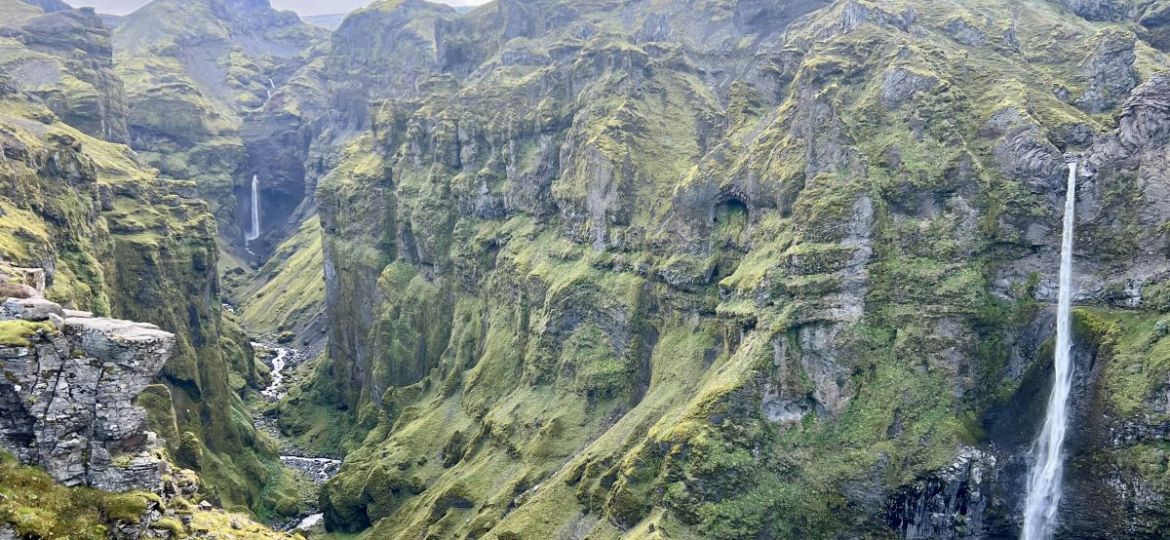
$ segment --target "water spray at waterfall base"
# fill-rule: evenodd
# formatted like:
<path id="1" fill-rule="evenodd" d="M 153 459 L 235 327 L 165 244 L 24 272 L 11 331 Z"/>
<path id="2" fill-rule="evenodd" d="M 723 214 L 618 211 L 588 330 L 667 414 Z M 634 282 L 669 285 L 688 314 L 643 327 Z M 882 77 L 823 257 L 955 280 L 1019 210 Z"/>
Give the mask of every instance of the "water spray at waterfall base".
<path id="1" fill-rule="evenodd" d="M 1078 164 L 1074 161 L 1068 164 L 1069 171 L 1065 206 L 1059 279 L 1060 283 L 1053 384 L 1042 429 L 1033 449 L 1034 463 L 1030 472 L 1024 519 L 1023 540 L 1049 540 L 1054 533 L 1061 492 L 1063 469 L 1063 448 L 1069 421 L 1069 401 L 1073 377 L 1071 322 L 1073 233 L 1075 225 L 1075 196 Z"/>
<path id="2" fill-rule="evenodd" d="M 254 175 L 251 182 L 251 230 L 245 234 L 245 240 L 250 243 L 260 237 L 261 231 L 259 208 L 259 185 L 258 175 Z"/>

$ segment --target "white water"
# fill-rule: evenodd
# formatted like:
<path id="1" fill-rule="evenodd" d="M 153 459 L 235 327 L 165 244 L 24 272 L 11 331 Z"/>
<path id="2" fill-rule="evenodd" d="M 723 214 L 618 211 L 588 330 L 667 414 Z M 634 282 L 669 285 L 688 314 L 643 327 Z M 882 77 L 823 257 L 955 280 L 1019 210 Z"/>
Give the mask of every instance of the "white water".
<path id="1" fill-rule="evenodd" d="M 278 402 L 288 394 L 286 383 L 286 371 L 299 365 L 304 359 L 300 352 L 292 348 L 273 346 L 269 344 L 254 342 L 252 347 L 257 350 L 268 350 L 276 353 L 271 362 L 271 383 L 261 392 L 264 397 L 273 402 Z M 280 455 L 280 460 L 288 467 L 301 471 L 315 482 L 323 483 L 336 474 L 342 462 L 334 458 L 306 456 L 302 454 Z M 280 432 L 271 424 L 258 418 L 254 423 L 260 429 L 264 429 L 276 439 L 281 440 Z"/>
<path id="2" fill-rule="evenodd" d="M 323 521 L 323 514 L 319 513 L 305 517 L 294 529 L 297 530 L 307 531 Z"/>
<path id="3" fill-rule="evenodd" d="M 1023 540 L 1048 540 L 1053 536 L 1060 499 L 1063 468 L 1062 452 L 1069 421 L 1069 399 L 1073 377 L 1071 329 L 1073 231 L 1075 226 L 1075 199 L 1077 163 L 1071 162 L 1069 168 L 1062 241 L 1054 379 L 1043 428 L 1033 450 L 1035 462 L 1030 473 L 1024 520 Z"/>
<path id="4" fill-rule="evenodd" d="M 245 234 L 245 238 L 247 242 L 251 242 L 259 238 L 261 231 L 259 209 L 259 184 L 258 175 L 254 175 L 251 184 L 251 230 Z"/>
<path id="5" fill-rule="evenodd" d="M 288 363 L 288 358 L 296 354 L 294 350 L 289 348 L 275 348 L 276 356 L 272 359 L 271 384 L 260 393 L 272 401 L 278 401 L 284 397 L 287 393 L 284 384 L 284 371 Z"/>
<path id="6" fill-rule="evenodd" d="M 301 471 L 316 483 L 320 484 L 326 482 L 336 474 L 340 468 L 341 461 L 333 458 L 315 457 L 307 457 L 288 455 L 281 455 L 280 459 L 282 463 L 291 468 Z"/>
<path id="7" fill-rule="evenodd" d="M 276 352 L 271 362 L 271 382 L 261 393 L 267 399 L 273 402 L 278 402 L 287 394 L 286 371 L 296 367 L 304 360 L 304 356 L 295 348 L 278 347 L 271 344 L 252 342 L 253 348 L 258 351 L 265 350 Z M 324 483 L 337 474 L 342 464 L 340 460 L 327 457 L 317 457 L 302 455 L 280 455 L 279 459 L 286 467 L 301 472 L 317 485 Z M 284 531 L 309 530 L 323 522 L 323 514 L 315 513 L 310 515 L 301 515 L 299 520 L 281 524 L 279 528 Z M 279 442 L 285 440 L 276 426 L 275 419 L 258 414 L 253 420 L 255 427 L 266 432 Z M 295 449 L 289 448 L 285 452 L 300 452 Z M 317 512 L 315 507 L 310 511 Z"/>

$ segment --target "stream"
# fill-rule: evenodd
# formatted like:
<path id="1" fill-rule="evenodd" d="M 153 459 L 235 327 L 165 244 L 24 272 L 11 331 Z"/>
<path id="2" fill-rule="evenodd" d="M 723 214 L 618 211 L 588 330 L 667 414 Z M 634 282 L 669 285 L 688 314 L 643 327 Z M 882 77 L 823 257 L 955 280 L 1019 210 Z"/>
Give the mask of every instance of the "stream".
<path id="1" fill-rule="evenodd" d="M 253 419 L 255 428 L 264 432 L 279 442 L 283 453 L 279 458 L 286 467 L 297 470 L 318 485 L 322 485 L 337 473 L 341 465 L 341 460 L 324 456 L 314 456 L 302 451 L 291 441 L 281 433 L 277 424 L 277 418 L 255 413 Z M 277 403 L 287 395 L 286 379 L 288 371 L 295 368 L 305 361 L 304 356 L 297 349 L 264 343 L 252 343 L 255 350 L 275 353 L 271 360 L 271 383 L 260 392 L 268 402 Z M 297 530 L 307 530 L 323 522 L 323 513 L 314 513 L 300 516 L 283 528 L 288 531 Z"/>

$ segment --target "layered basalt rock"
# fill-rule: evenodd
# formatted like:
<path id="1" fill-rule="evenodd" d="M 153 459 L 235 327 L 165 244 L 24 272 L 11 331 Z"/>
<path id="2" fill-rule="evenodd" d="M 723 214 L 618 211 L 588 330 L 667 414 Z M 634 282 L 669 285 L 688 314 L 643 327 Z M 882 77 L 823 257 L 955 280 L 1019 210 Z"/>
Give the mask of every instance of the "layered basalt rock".
<path id="1" fill-rule="evenodd" d="M 0 307 L 0 325 L 6 337 L 0 347 L 0 447 L 27 463 L 43 466 L 55 480 L 67 486 L 88 486 L 112 492 L 135 490 L 161 491 L 162 474 L 170 468 L 156 453 L 163 443 L 146 430 L 146 411 L 132 404 L 140 392 L 155 380 L 164 364 L 171 358 L 176 343 L 174 335 L 147 324 L 93 317 L 92 314 L 64 309 L 38 295 L 44 290 L 33 289 L 38 293 L 27 298 L 7 298 Z M 0 274 L 11 276 L 16 273 L 0 269 Z"/>
<path id="2" fill-rule="evenodd" d="M 28 15 L 0 22 L 0 37 L 14 40 L 27 49 L 26 54 L 12 55 L 0 60 L 0 70 L 11 73 L 16 86 L 40 99 L 63 120 L 90 135 L 111 141 L 126 143 L 129 139 L 127 124 L 128 112 L 123 83 L 114 72 L 111 33 L 92 9 L 74 9 L 52 2 L 30 3 Z"/>
<path id="3" fill-rule="evenodd" d="M 354 423 L 378 433 L 357 444 L 322 496 L 327 526 L 394 538 L 447 536 L 654 538 L 659 531 L 717 538 L 1001 538 L 1017 533 L 1030 444 L 1046 395 L 1061 209 L 1067 152 L 1081 158 L 1077 264 L 1080 334 L 1099 336 L 1079 346 L 1078 412 L 1065 535 L 1118 530 L 1149 539 L 1167 522 L 1156 506 L 1170 490 L 1156 468 L 1164 458 L 1165 307 L 1170 303 L 1167 276 L 1166 79 L 1163 60 L 1127 24 L 1084 23 L 1146 16 L 1150 37 L 1161 22 L 1145 2 L 840 2 L 760 2 L 494 3 L 463 16 L 416 2 L 385 2 L 350 18 L 328 60 L 338 69 L 387 68 L 347 80 L 352 99 L 378 100 L 365 132 L 319 186 L 332 357 L 314 387 L 335 389 Z M 1093 495 L 1134 515 L 1087 511 Z M 383 37 L 373 50 L 359 47 L 360 28 Z"/>
<path id="4" fill-rule="evenodd" d="M 309 145 L 298 140 L 297 128 L 315 119 L 316 110 L 302 112 L 296 102 L 302 94 L 313 95 L 298 83 L 297 73 L 321 53 L 315 49 L 324 42 L 327 31 L 302 23 L 295 13 L 276 10 L 265 0 L 203 0 L 183 2 L 169 0 L 150 4 L 123 18 L 114 33 L 116 71 L 125 82 L 128 97 L 130 144 L 167 178 L 196 181 L 200 196 L 209 203 L 222 235 L 243 249 L 251 202 L 249 180 L 255 175 L 260 179 L 262 228 L 266 233 L 279 228 L 305 195 L 304 155 Z M 256 253 L 268 254 L 283 236 L 276 234 L 251 245 Z M 290 151 L 272 152 L 274 147 L 292 146 Z"/>

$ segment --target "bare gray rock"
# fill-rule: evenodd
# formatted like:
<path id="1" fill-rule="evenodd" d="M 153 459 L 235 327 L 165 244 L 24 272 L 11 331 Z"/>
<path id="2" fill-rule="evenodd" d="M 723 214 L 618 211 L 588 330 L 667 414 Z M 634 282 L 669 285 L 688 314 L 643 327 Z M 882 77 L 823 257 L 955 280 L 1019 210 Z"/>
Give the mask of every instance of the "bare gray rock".
<path id="1" fill-rule="evenodd" d="M 29 321 L 44 321 L 49 320 L 52 314 L 62 318 L 66 315 L 60 305 L 49 301 L 41 297 L 32 297 L 30 298 L 11 298 L 0 305 L 0 318 L 9 319 L 19 319 Z"/>
<path id="2" fill-rule="evenodd" d="M 938 80 L 934 77 L 917 73 L 904 67 L 898 67 L 887 70 L 883 78 L 882 89 L 880 97 L 880 103 L 890 109 L 896 109 L 906 102 L 912 99 L 917 93 L 935 88 L 938 84 Z"/>
<path id="3" fill-rule="evenodd" d="M 1135 57 L 1135 40 L 1132 35 L 1109 31 L 1095 37 L 1096 44 L 1093 50 L 1082 62 L 1080 68 L 1085 84 L 1085 90 L 1076 102 L 1077 106 L 1088 112 L 1097 113 L 1109 110 L 1125 99 L 1140 82 L 1140 76 L 1134 65 Z"/>
<path id="4" fill-rule="evenodd" d="M 904 539 L 911 540 L 923 539 L 944 540 L 967 538 L 982 538 L 981 534 L 977 532 L 982 530 L 990 500 L 989 488 L 995 474 L 997 464 L 995 456 L 970 448 L 963 448 L 950 466 L 918 479 L 901 490 L 892 500 L 887 509 L 887 520 L 891 527 L 899 531 Z"/>
<path id="5" fill-rule="evenodd" d="M 948 23 L 945 28 L 949 36 L 960 43 L 970 46 L 977 46 L 982 45 L 987 42 L 987 34 L 980 28 L 960 18 L 956 18 Z"/>
<path id="6" fill-rule="evenodd" d="M 138 489 L 159 490 L 166 463 L 151 453 L 160 445 L 153 433 L 145 432 L 146 412 L 131 402 L 155 377 L 171 356 L 176 342 L 174 336 L 152 325 L 92 317 L 85 313 L 69 312 L 83 317 L 65 318 L 59 331 L 51 333 L 42 332 L 28 336 L 29 346 L 0 346 L 0 447 L 27 463 L 43 466 L 54 479 L 67 486 L 83 485 L 116 492 Z M 60 306 L 39 297 L 18 302 L 8 301 L 0 312 L 0 320 L 40 320 L 63 317 L 66 313 Z"/>
<path id="7" fill-rule="evenodd" d="M 1170 4 L 1156 4 L 1148 9 L 1142 16 L 1139 21 L 1142 39 L 1157 48 L 1164 51 L 1170 49 Z"/>
<path id="8" fill-rule="evenodd" d="M 1080 16 L 1090 20 L 1101 21 L 1111 20 L 1115 21 L 1131 18 L 1135 15 L 1141 2 L 1134 2 L 1126 0 L 1056 0 L 1056 2 L 1067 7 Z"/>

